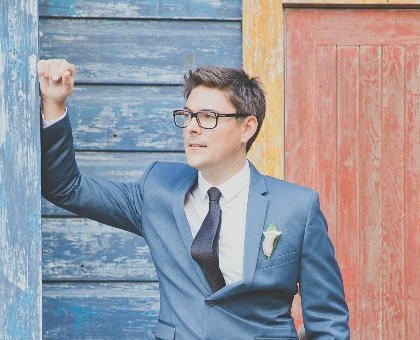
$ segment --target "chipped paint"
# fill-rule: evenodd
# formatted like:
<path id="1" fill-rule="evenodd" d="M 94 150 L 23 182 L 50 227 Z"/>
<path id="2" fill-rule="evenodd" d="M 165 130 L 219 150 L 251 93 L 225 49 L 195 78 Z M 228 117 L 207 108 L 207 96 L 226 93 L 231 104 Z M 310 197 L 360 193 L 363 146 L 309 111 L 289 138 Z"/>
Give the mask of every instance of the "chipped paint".
<path id="1" fill-rule="evenodd" d="M 37 1 L 2 2 L 1 7 L 0 87 L 0 256 L 0 316 L 1 339 L 41 339 L 41 281 L 40 258 L 41 237 L 40 233 L 39 160 L 38 154 L 39 144 L 39 120 L 36 110 L 37 106 L 36 78 L 38 7 Z"/>

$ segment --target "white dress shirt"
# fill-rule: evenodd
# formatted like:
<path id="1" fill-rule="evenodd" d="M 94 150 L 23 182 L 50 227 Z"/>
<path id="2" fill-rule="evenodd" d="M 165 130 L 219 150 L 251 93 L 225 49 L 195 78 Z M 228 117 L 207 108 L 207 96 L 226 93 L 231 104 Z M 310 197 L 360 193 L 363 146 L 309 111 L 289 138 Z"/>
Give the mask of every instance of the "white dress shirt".
<path id="1" fill-rule="evenodd" d="M 218 186 L 222 196 L 219 201 L 222 213 L 222 218 L 219 243 L 219 266 L 227 284 L 229 284 L 242 281 L 243 271 L 243 262 L 245 235 L 246 214 L 250 179 L 250 168 L 247 160 L 245 167 L 237 174 L 229 180 Z M 209 200 L 207 191 L 212 185 L 204 179 L 199 171 L 197 182 L 186 195 L 185 206 L 185 212 L 194 238 L 200 228 L 203 221 L 209 210 Z"/>
<path id="2" fill-rule="evenodd" d="M 238 174 L 217 187 L 222 193 L 219 203 L 221 207 L 222 215 L 219 244 L 219 266 L 227 284 L 229 284 L 242 281 L 243 271 L 243 262 L 247 205 L 250 180 L 250 170 L 248 160 L 245 166 Z M 199 171 L 197 182 L 186 195 L 184 207 L 193 238 L 194 238 L 200 228 L 203 221 L 208 212 L 209 206 L 209 200 L 207 192 L 212 185 L 204 179 Z M 55 120 L 43 120 L 43 128 L 47 128 L 65 117 L 67 113 L 67 108 L 63 114 Z"/>

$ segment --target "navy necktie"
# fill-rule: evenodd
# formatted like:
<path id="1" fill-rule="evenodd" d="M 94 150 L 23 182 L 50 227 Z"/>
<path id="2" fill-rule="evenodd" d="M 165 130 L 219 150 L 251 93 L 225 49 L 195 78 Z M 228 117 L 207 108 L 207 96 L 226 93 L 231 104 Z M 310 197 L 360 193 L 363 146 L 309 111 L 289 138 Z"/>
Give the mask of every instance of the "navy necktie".
<path id="1" fill-rule="evenodd" d="M 204 220 L 192 244 L 191 250 L 191 254 L 194 260 L 199 263 L 204 272 L 207 279 L 213 291 L 213 293 L 225 286 L 225 281 L 219 267 L 218 248 L 218 238 L 221 222 L 221 211 L 219 201 L 221 194 L 220 190 L 216 187 L 212 187 L 208 190 L 209 200 L 209 211 Z"/>

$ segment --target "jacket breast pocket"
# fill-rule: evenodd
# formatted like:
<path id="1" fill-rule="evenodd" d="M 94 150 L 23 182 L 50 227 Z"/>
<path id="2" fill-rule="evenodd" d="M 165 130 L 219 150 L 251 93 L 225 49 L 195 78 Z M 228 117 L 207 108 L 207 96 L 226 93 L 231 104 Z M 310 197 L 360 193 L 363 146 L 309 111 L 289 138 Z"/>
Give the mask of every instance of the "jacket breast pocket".
<path id="1" fill-rule="evenodd" d="M 155 337 L 156 339 L 167 340 L 171 340 L 175 339 L 175 326 L 161 320 L 158 320 L 157 328 L 155 333 Z"/>
<path id="2" fill-rule="evenodd" d="M 266 269 L 278 266 L 290 264 L 298 260 L 299 256 L 299 252 L 297 251 L 293 251 L 295 252 L 291 252 L 274 257 L 261 261 L 260 262 L 260 269 Z"/>

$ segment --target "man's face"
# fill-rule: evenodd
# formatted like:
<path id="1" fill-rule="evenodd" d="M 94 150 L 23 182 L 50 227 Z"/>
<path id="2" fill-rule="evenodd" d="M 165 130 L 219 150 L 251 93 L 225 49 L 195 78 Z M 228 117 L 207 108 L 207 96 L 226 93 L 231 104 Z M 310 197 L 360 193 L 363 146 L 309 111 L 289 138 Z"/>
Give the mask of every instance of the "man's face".
<path id="1" fill-rule="evenodd" d="M 217 126 L 213 129 L 204 129 L 199 126 L 195 118 L 192 119 L 189 124 L 184 130 L 184 145 L 188 164 L 202 172 L 204 178 L 213 184 L 217 185 L 228 179 L 241 170 L 245 164 L 246 152 L 246 141 L 250 138 L 243 135 L 245 131 L 244 125 L 244 121 L 238 123 L 235 117 L 219 117 Z M 205 110 L 210 110 L 221 114 L 232 113 L 236 113 L 236 109 L 221 90 L 201 86 L 197 86 L 191 93 L 185 105 L 186 108 L 193 112 Z"/>

